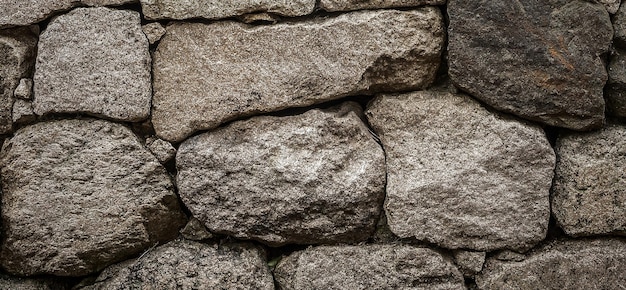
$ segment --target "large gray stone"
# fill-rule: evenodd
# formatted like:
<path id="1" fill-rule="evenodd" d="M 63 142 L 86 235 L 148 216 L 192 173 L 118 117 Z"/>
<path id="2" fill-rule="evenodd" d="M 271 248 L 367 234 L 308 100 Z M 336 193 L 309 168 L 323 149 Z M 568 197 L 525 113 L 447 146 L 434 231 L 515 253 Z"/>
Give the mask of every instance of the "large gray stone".
<path id="1" fill-rule="evenodd" d="M 211 232 L 222 233 L 245 239 L 255 239 L 271 245 L 281 245 L 290 243 L 311 244 L 361 241 L 367 239 L 374 230 L 384 196 L 385 174 L 384 153 L 359 117 L 360 109 L 354 104 L 348 103 L 343 106 L 327 110 L 312 110 L 296 116 L 278 117 L 263 116 L 233 123 L 223 128 L 191 138 L 180 145 L 176 160 L 178 171 L 177 182 L 181 198 L 193 215 L 204 223 Z"/>
<path id="2" fill-rule="evenodd" d="M 608 76 L 601 55 L 606 54 L 612 41 L 613 31 L 611 21 L 606 9 L 600 4 L 578 0 L 522 0 L 482 1 L 450 0 L 448 4 L 449 24 L 449 71 L 451 79 L 455 85 L 496 109 L 549 125 L 579 130 L 584 130 L 601 127 L 604 119 L 604 106 L 603 89 Z"/>
<path id="3" fill-rule="evenodd" d="M 459 248 L 483 251 L 489 251 L 500 248 L 523 249 L 531 247 L 543 239 L 547 232 L 550 213 L 549 196 L 555 162 L 555 155 L 543 131 L 538 127 L 489 112 L 476 101 L 467 96 L 440 92 L 423 91 L 400 95 L 381 95 L 371 102 L 366 113 L 374 129 L 379 135 L 386 153 L 388 179 L 385 209 L 389 226 L 396 235 L 403 238 L 413 237 L 453 249 Z"/>
<path id="4" fill-rule="evenodd" d="M 351 95 L 382 90 L 388 91 L 418 89 L 431 85 L 438 67 L 445 34 L 441 13 L 437 8 L 430 7 L 411 11 L 380 10 L 349 13 L 330 18 L 322 18 L 300 23 L 254 26 L 227 21 L 209 24 L 197 23 L 175 23 L 168 26 L 166 36 L 162 39 L 154 56 L 154 94 L 152 119 L 156 132 L 161 138 L 171 141 L 181 141 L 196 131 L 214 128 L 227 121 L 261 112 L 275 111 L 291 107 L 302 107 Z"/>
<path id="5" fill-rule="evenodd" d="M 167 172 L 129 129 L 121 125 L 99 120 L 63 120 L 35 124 L 17 131 L 14 136 L 3 145 L 1 162 L 3 242 L 0 253 L 0 263 L 5 270 L 16 275 L 51 274 L 61 276 L 79 276 L 91 273 L 136 254 L 153 245 L 176 237 L 185 220 Z"/>
<path id="6" fill-rule="evenodd" d="M 586 134 L 578 133 L 563 134 L 557 139 L 556 150 L 558 157 L 552 203 L 552 210 L 557 223 L 567 234 L 575 236 L 583 236 L 607 234 L 615 234 L 626 235 L 626 126 L 610 125 L 602 130 Z"/>
<path id="7" fill-rule="evenodd" d="M 365 9 L 395 8 L 406 7 L 414 7 L 428 5 L 442 5 L 446 4 L 446 0 L 320 0 L 320 8 L 329 12 L 340 11 L 345 11 Z"/>
<path id="8" fill-rule="evenodd" d="M 480 289 L 488 290 L 493 289 L 552 289 L 556 290 L 565 289 L 622 289 L 626 282 L 626 241 L 616 239 L 601 240 L 557 241 L 533 251 L 525 260 L 508 262 L 490 258 L 481 274 L 476 277 L 476 281 Z"/>
<path id="9" fill-rule="evenodd" d="M 141 20 L 138 12 L 105 8 L 78 8 L 51 21 L 46 30 L 41 34 L 34 78 L 34 109 L 37 114 L 42 115 L 52 113 L 84 113 L 116 120 L 129 121 L 139 121 L 145 119 L 150 115 L 151 93 L 151 64 L 148 41 L 141 28 Z"/>
<path id="10" fill-rule="evenodd" d="M 334 246 L 324 246 L 309 248 L 303 251 L 296 252 L 283 259 L 277 266 L 274 275 L 281 290 L 317 289 L 465 289 L 462 275 L 450 260 L 431 249 L 397 244 L 393 245 Z"/>
<path id="11" fill-rule="evenodd" d="M 309 14 L 314 11 L 316 0 L 291 0 L 287 1 L 265 0 L 231 0 L 209 1 L 187 0 L 141 0 L 142 9 L 144 14 L 147 19 L 183 19 L 196 18 L 215 19 L 226 18 L 245 14 L 261 12 L 267 12 L 274 13 L 285 16 L 301 16 Z"/>
<path id="12" fill-rule="evenodd" d="M 264 252 L 257 247 L 247 244 L 233 244 L 211 245 L 188 241 L 177 240 L 156 248 L 144 254 L 139 258 L 114 265 L 106 269 L 97 279 L 95 284 L 81 289 L 101 289 L 105 290 L 114 289 L 244 289 L 274 290 L 274 281 L 266 262 Z"/>

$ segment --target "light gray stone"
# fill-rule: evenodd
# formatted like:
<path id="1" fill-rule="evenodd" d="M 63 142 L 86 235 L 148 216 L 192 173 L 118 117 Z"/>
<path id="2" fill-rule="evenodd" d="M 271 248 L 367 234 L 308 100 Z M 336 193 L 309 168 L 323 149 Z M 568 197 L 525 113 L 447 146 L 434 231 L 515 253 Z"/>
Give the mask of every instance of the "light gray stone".
<path id="1" fill-rule="evenodd" d="M 102 8 L 79 8 L 53 19 L 40 37 L 34 82 L 34 110 L 39 115 L 54 113 L 83 113 L 121 121 L 140 121 L 150 116 L 151 90 L 151 65 L 148 40 L 141 29 L 141 21 L 139 13 L 126 10 L 118 10 Z"/>
<path id="2" fill-rule="evenodd" d="M 156 22 L 152 22 L 142 26 L 142 29 L 148 40 L 150 44 L 153 44 L 157 42 L 165 35 L 166 31 L 166 30 L 160 23 Z"/>
<path id="3" fill-rule="evenodd" d="M 203 223 L 196 218 L 192 217 L 188 222 L 184 228 L 180 232 L 185 239 L 199 241 L 206 240 L 214 238 L 214 235 L 207 230 Z"/>
<path id="4" fill-rule="evenodd" d="M 437 8 L 430 7 L 411 11 L 385 10 L 356 12 L 298 23 L 253 26 L 227 21 L 209 24 L 197 23 L 175 23 L 168 26 L 166 35 L 161 41 L 154 56 L 154 92 L 152 121 L 158 136 L 169 141 L 181 141 L 196 131 L 214 128 L 227 121 L 262 112 L 270 112 L 292 107 L 301 107 L 366 92 L 420 89 L 430 85 L 435 77 L 445 36 L 441 13 Z"/>
<path id="5" fill-rule="evenodd" d="M 211 232 L 226 234 L 245 239 L 255 239 L 270 245 L 332 243 L 361 241 L 367 239 L 374 230 L 384 196 L 385 172 L 384 153 L 358 115 L 361 111 L 357 104 L 347 103 L 342 106 L 326 110 L 311 110 L 299 115 L 282 117 L 263 116 L 236 122 L 222 128 L 190 138 L 180 145 L 176 160 L 178 172 L 177 181 L 180 196 L 193 215 L 204 223 Z"/>
<path id="6" fill-rule="evenodd" d="M 280 289 L 284 290 L 315 289 L 459 289 L 465 289 L 462 275 L 450 260 L 429 248 L 420 248 L 407 245 L 365 245 L 361 246 L 324 246 L 309 248 L 303 251 L 296 252 L 283 259 L 276 267 L 274 274 Z"/>
<path id="7" fill-rule="evenodd" d="M 482 273 L 476 276 L 476 282 L 480 289 L 488 290 L 493 289 L 593 289 L 617 289 L 626 284 L 626 244 L 625 240 L 610 239 L 603 240 L 556 241 L 533 251 L 525 260 L 517 262 L 505 262 L 492 258 L 488 260 Z"/>
<path id="8" fill-rule="evenodd" d="M 184 19 L 195 18 L 216 19 L 225 18 L 258 12 L 266 12 L 273 13 L 285 16 L 301 16 L 309 14 L 314 11 L 316 0 L 236 0 L 208 1 L 186 0 L 141 0 L 142 9 L 144 14 L 147 19 Z"/>
<path id="9" fill-rule="evenodd" d="M 98 278 L 95 284 L 82 289 L 176 289 L 257 289 L 274 290 L 273 278 L 266 263 L 265 253 L 259 248 L 249 244 L 232 244 L 212 245 L 182 240 L 176 240 L 147 252 L 139 258 L 112 266 L 104 271 Z"/>
<path id="10" fill-rule="evenodd" d="M 457 95 L 445 92 L 423 91 L 399 95 L 381 95 L 369 104 L 366 114 L 375 131 L 379 135 L 386 153 L 388 179 L 385 206 L 388 223 L 392 231 L 401 238 L 415 237 L 447 248 L 486 251 L 502 248 L 521 249 L 530 248 L 546 236 L 550 214 L 549 195 L 555 162 L 555 155 L 543 131 L 539 127 L 489 112 L 476 101 L 466 95 Z"/>
<path id="11" fill-rule="evenodd" d="M 161 139 L 153 137 L 149 137 L 146 141 L 146 145 L 149 150 L 155 155 L 160 162 L 164 164 L 171 160 L 175 157 L 177 151 L 175 147 L 170 143 Z"/>
<path id="12" fill-rule="evenodd" d="M 69 284 L 55 279 L 32 278 L 28 278 L 14 277 L 6 275 L 0 275 L 0 289 L 7 290 L 59 290 L 70 289 Z"/>
<path id="13" fill-rule="evenodd" d="M 394 8 L 407 7 L 415 7 L 427 5 L 442 5 L 446 4 L 446 0 L 320 0 L 320 8 L 329 12 L 367 9 Z"/>
<path id="14" fill-rule="evenodd" d="M 13 123 L 19 124 L 23 124 L 30 123 L 36 120 L 37 117 L 33 110 L 32 104 L 30 101 L 19 99 L 17 99 L 14 101 L 12 113 Z"/>
<path id="15" fill-rule="evenodd" d="M 33 80 L 29 78 L 24 78 L 20 79 L 19 83 L 14 92 L 14 97 L 17 98 L 25 100 L 31 100 L 32 98 L 32 94 Z"/>
<path id="16" fill-rule="evenodd" d="M 5 271 L 18 275 L 50 274 L 60 276 L 81 276 L 100 270 L 108 265 L 128 258 L 159 242 L 170 240 L 178 236 L 178 231 L 186 222 L 167 172 L 129 129 L 121 125 L 99 120 L 62 120 L 35 124 L 19 130 L 3 145 L 1 162 L 3 239 L 0 255 L 0 263 Z"/>
<path id="17" fill-rule="evenodd" d="M 481 271 L 485 262 L 486 256 L 486 252 L 478 252 L 461 250 L 457 250 L 453 252 L 455 262 L 465 277 L 472 277 Z"/>
<path id="18" fill-rule="evenodd" d="M 610 234 L 626 235 L 626 178 L 624 172 L 626 172 L 626 127 L 619 125 L 609 125 L 600 131 L 583 134 L 579 133 L 562 134 L 557 140 L 556 149 L 558 159 L 552 201 L 552 210 L 557 223 L 568 235 L 579 236 Z"/>

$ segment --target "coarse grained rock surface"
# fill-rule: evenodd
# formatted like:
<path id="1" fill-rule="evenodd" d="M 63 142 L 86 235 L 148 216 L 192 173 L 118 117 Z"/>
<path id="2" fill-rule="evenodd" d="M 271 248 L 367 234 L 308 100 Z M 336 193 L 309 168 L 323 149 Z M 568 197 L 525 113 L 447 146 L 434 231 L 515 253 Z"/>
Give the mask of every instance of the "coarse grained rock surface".
<path id="1" fill-rule="evenodd" d="M 608 234 L 617 234 L 626 235 L 626 127 L 621 125 L 608 125 L 600 131 L 588 133 L 575 133 L 563 134 L 557 139 L 556 150 L 558 158 L 552 200 L 552 208 L 553 214 L 558 224 L 568 235 L 581 236 Z"/>
<path id="2" fill-rule="evenodd" d="M 604 5 L 607 11 L 611 14 L 614 14 L 619 11 L 617 10 L 620 8 L 621 0 L 596 0 L 597 3 L 600 3 Z"/>
<path id="3" fill-rule="evenodd" d="M 345 11 L 365 9 L 397 8 L 406 7 L 415 7 L 427 5 L 444 5 L 447 0 L 320 0 L 320 8 L 326 11 L 332 12 L 337 11 Z"/>
<path id="4" fill-rule="evenodd" d="M 324 246 L 314 247 L 293 253 L 285 258 L 277 265 L 274 274 L 280 290 L 316 289 L 465 289 L 462 275 L 450 260 L 435 251 L 430 249 L 398 244 L 383 245 L 339 246 Z"/>
<path id="5" fill-rule="evenodd" d="M 613 18 L 614 37 L 614 41 L 615 45 L 622 48 L 626 48 L 626 5 L 620 7 L 618 11 Z"/>
<path id="6" fill-rule="evenodd" d="M 124 289 L 259 289 L 274 290 L 273 278 L 265 260 L 265 253 L 259 248 L 250 244 L 238 243 L 217 245 L 213 244 L 206 244 L 190 241 L 176 240 L 147 252 L 140 258 L 113 265 L 105 270 L 97 279 L 95 284 L 81 289 L 115 289 L 119 290 Z"/>
<path id="7" fill-rule="evenodd" d="M 611 57 L 608 69 L 609 79 L 605 90 L 606 92 L 606 100 L 608 113 L 614 116 L 621 117 L 626 117 L 626 50 L 617 48 Z"/>
<path id="8" fill-rule="evenodd" d="M 546 237 L 550 213 L 549 196 L 555 162 L 555 155 L 544 132 L 539 127 L 491 113 L 469 96 L 434 91 L 422 91 L 405 94 L 379 96 L 369 104 L 366 114 L 370 123 L 379 135 L 386 153 L 388 182 L 385 209 L 390 230 L 402 238 L 415 237 L 447 248 L 486 251 L 502 248 L 528 249 Z"/>
<path id="9" fill-rule="evenodd" d="M 177 181 L 180 196 L 193 215 L 204 223 L 211 232 L 227 234 L 240 238 L 257 240 L 270 245 L 352 242 L 366 240 L 374 230 L 384 197 L 385 173 L 384 153 L 359 117 L 360 107 L 352 102 L 326 110 L 311 110 L 299 115 L 282 117 L 262 116 L 236 122 L 222 128 L 190 138 L 180 145 L 176 159 L 178 172 Z"/>
<path id="10" fill-rule="evenodd" d="M 173 239 L 178 235 L 178 229 L 186 223 L 167 172 L 129 129 L 121 125 L 99 120 L 81 120 L 75 119 L 40 123 L 20 129 L 3 145 L 1 162 L 3 242 L 0 253 L 0 263 L 4 270 L 17 275 L 51 274 L 61 276 L 81 276 L 100 270 L 108 265 L 125 259 L 140 252 L 156 243 Z"/>
<path id="11" fill-rule="evenodd" d="M 441 13 L 438 8 L 430 7 L 409 11 L 384 10 L 352 12 L 329 18 L 317 18 L 307 22 L 254 26 L 228 21 L 209 24 L 197 23 L 176 23 L 168 25 L 166 35 L 161 41 L 154 56 L 154 92 L 152 121 L 158 136 L 169 141 L 181 141 L 196 131 L 214 128 L 227 121 L 262 112 L 270 112 L 292 107 L 302 107 L 351 95 L 381 90 L 392 91 L 424 88 L 433 82 L 438 67 L 445 34 Z"/>
<path id="12" fill-rule="evenodd" d="M 479 289 L 580 289 L 618 289 L 626 283 L 626 241 L 617 239 L 609 239 L 607 240 L 585 240 L 557 241 L 533 251 L 525 260 L 518 262 L 506 262 L 491 258 L 487 262 L 483 271 L 475 278 Z"/>
<path id="13" fill-rule="evenodd" d="M 314 11 L 316 2 L 315 0 L 248 0 L 208 1 L 186 0 L 141 0 L 142 10 L 147 19 L 176 19 L 180 20 L 193 18 L 216 19 L 225 18 L 253 13 L 264 12 L 268 12 L 286 16 L 301 16 L 310 14 Z"/>
<path id="14" fill-rule="evenodd" d="M 39 115 L 54 113 L 84 113 L 110 119 L 125 121 L 140 121 L 150 116 L 151 92 L 151 61 L 148 41 L 141 28 L 141 19 L 139 13 L 128 10 L 117 10 L 101 7 L 96 8 L 79 8 L 53 19 L 40 37 L 34 82 L 34 110 Z"/>
<path id="15" fill-rule="evenodd" d="M 609 14 L 601 4 L 576 0 L 551 0 L 541 1 L 529 0 L 479 1 L 449 0 L 447 9 L 450 21 L 448 54 L 450 78 L 455 85 L 498 110 L 549 125 L 579 130 L 587 130 L 601 127 L 604 119 L 604 107 L 603 89 L 607 78 L 606 70 L 601 56 L 608 52 L 612 40 L 613 30 Z"/>
<path id="16" fill-rule="evenodd" d="M 69 284 L 52 278 L 28 278 L 14 277 L 6 275 L 0 275 L 0 289 L 7 290 L 62 290 L 71 288 Z"/>
<path id="17" fill-rule="evenodd" d="M 5 134 L 11 132 L 12 128 L 12 118 L 13 98 L 14 92 L 20 82 L 21 78 L 26 78 L 30 77 L 33 71 L 37 42 L 37 36 L 33 31 L 31 27 L 24 27 L 12 29 L 0 30 L 0 134 Z"/>

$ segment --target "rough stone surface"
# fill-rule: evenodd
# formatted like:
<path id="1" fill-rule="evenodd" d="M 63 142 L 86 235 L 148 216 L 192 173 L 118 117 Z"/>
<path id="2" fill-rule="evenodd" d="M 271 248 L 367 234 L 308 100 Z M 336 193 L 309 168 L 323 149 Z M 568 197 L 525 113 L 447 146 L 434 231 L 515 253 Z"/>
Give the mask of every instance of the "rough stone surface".
<path id="1" fill-rule="evenodd" d="M 246 14 L 260 12 L 268 12 L 286 16 L 301 16 L 309 14 L 313 12 L 315 7 L 315 0 L 292 0 L 288 1 L 264 0 L 241 0 L 215 1 L 179 0 L 141 0 L 142 9 L 144 14 L 147 19 L 183 19 L 196 18 L 215 19 L 226 18 Z"/>
<path id="2" fill-rule="evenodd" d="M 165 35 L 166 31 L 166 30 L 160 23 L 156 22 L 152 22 L 142 26 L 142 29 L 148 40 L 150 44 L 153 44 L 157 42 Z"/>
<path id="3" fill-rule="evenodd" d="M 366 92 L 404 90 L 424 88 L 433 82 L 438 67 L 445 34 L 441 13 L 437 8 L 430 7 L 409 11 L 383 10 L 347 13 L 336 17 L 316 19 L 308 22 L 258 26 L 253 26 L 227 21 L 209 24 L 195 23 L 175 23 L 167 27 L 168 32 L 159 45 L 154 57 L 154 77 L 153 124 L 158 135 L 165 140 L 180 141 L 196 131 L 214 128 L 226 121 L 261 112 L 275 111 L 291 107 L 300 107 Z"/>
<path id="4" fill-rule="evenodd" d="M 612 239 L 610 240 L 596 240 L 564 241 L 554 242 L 533 252 L 525 260 L 518 262 L 505 262 L 494 259 L 489 259 L 482 273 L 476 277 L 476 281 L 480 289 L 576 289 L 618 289 L 626 283 L 626 241 L 622 240 Z"/>
<path id="5" fill-rule="evenodd" d="M 479 1 L 449 0 L 448 4 L 449 24 L 449 74 L 454 84 L 496 109 L 549 125 L 579 130 L 598 128 L 604 123 L 604 106 L 603 90 L 607 77 L 606 70 L 601 55 L 607 53 L 612 40 L 613 32 L 611 21 L 606 9 L 600 4 L 590 2 L 565 0 L 550 0 L 537 2 L 533 0 Z M 585 19 L 585 24 L 581 25 L 580 20 Z"/>
<path id="6" fill-rule="evenodd" d="M 427 248 L 419 248 L 407 245 L 365 245 L 361 246 L 322 246 L 296 252 L 285 258 L 278 264 L 274 274 L 281 290 L 314 289 L 465 289 L 462 275 L 453 263 L 436 252 Z"/>
<path id="7" fill-rule="evenodd" d="M 184 228 L 180 232 L 185 239 L 199 241 L 206 240 L 214 238 L 213 234 L 209 232 L 201 221 L 193 217 L 189 221 Z"/>
<path id="8" fill-rule="evenodd" d="M 154 154 L 161 163 L 166 163 L 171 160 L 175 157 L 177 151 L 175 147 L 170 143 L 161 139 L 153 137 L 149 137 L 146 141 L 146 145 L 149 150 Z"/>
<path id="9" fill-rule="evenodd" d="M 609 125 L 600 131 L 585 134 L 579 133 L 564 134 L 557 139 L 556 150 L 558 157 L 552 205 L 553 214 L 558 224 L 568 235 L 581 236 L 604 234 L 619 234 L 626 235 L 626 127 L 617 125 Z"/>
<path id="10" fill-rule="evenodd" d="M 185 222 L 167 172 L 143 146 L 132 132 L 124 126 L 100 120 L 61 120 L 32 125 L 17 131 L 12 139 L 6 141 L 2 150 L 2 215 L 4 234 L 0 255 L 0 263 L 5 270 L 16 275 L 51 274 L 61 276 L 82 276 L 99 270 L 110 264 L 137 254 L 158 242 L 175 238 Z"/>
<path id="11" fill-rule="evenodd" d="M 141 20 L 138 12 L 114 9 L 102 8 L 79 8 L 53 19 L 45 31 L 41 34 L 36 65 L 34 93 L 35 93 L 34 108 L 36 113 L 40 115 L 51 113 L 85 113 L 116 120 L 131 121 L 139 121 L 147 118 L 150 114 L 151 92 L 151 66 L 148 41 L 141 29 Z"/>
<path id="12" fill-rule="evenodd" d="M 531 247 L 546 237 L 550 213 L 549 196 L 555 162 L 555 155 L 543 131 L 538 127 L 491 113 L 470 97 L 442 92 L 421 91 L 402 95 L 381 95 L 371 102 L 366 113 L 371 124 L 380 137 L 387 156 L 388 179 L 385 209 L 389 225 L 392 231 L 401 238 L 415 237 L 447 248 L 486 251 L 502 248 L 522 249 Z"/>
<path id="13" fill-rule="evenodd" d="M 191 138 L 181 144 L 176 159 L 178 171 L 177 182 L 181 198 L 193 215 L 203 222 L 211 232 L 222 233 L 245 239 L 255 239 L 271 245 L 349 242 L 365 240 L 374 230 L 384 196 L 385 172 L 384 153 L 359 117 L 360 107 L 352 103 L 347 103 L 342 106 L 323 111 L 312 110 L 296 116 L 278 117 L 263 116 L 233 123 L 226 127 Z"/>
<path id="14" fill-rule="evenodd" d="M 70 289 L 68 283 L 63 282 L 52 279 L 48 279 L 34 278 L 36 279 L 28 278 L 13 277 L 6 275 L 0 275 L 0 289 L 7 290 L 59 290 Z"/>
<path id="15" fill-rule="evenodd" d="M 611 14 L 615 14 L 618 10 L 620 8 L 621 0 L 596 0 L 596 2 L 597 2 L 604 5 L 607 11 Z"/>
<path id="16" fill-rule="evenodd" d="M 621 49 L 616 49 L 615 53 L 612 56 L 608 67 L 609 79 L 606 89 L 606 99 L 608 112 L 613 116 L 622 117 L 626 117 L 626 51 Z"/>
<path id="17" fill-rule="evenodd" d="M 32 104 L 30 101 L 19 99 L 14 101 L 13 107 L 12 114 L 13 123 L 22 124 L 29 123 L 35 121 L 37 117 L 33 110 Z"/>
<path id="18" fill-rule="evenodd" d="M 156 248 L 146 253 L 140 258 L 112 266 L 104 271 L 98 278 L 95 284 L 81 289 L 226 289 L 259 289 L 274 290 L 273 278 L 265 261 L 265 253 L 257 247 L 247 244 L 235 244 L 209 245 L 191 241 L 177 240 Z"/>
<path id="19" fill-rule="evenodd" d="M 613 18 L 614 36 L 614 41 L 616 45 L 622 48 L 626 48 L 626 5 L 622 5 Z"/>
<path id="20" fill-rule="evenodd" d="M 14 29 L 0 30 L 0 134 L 4 134 L 9 133 L 12 129 L 12 117 L 13 95 L 22 78 L 30 77 L 33 71 L 35 54 L 37 42 L 37 35 L 28 27 Z"/>
<path id="21" fill-rule="evenodd" d="M 462 272 L 465 277 L 472 277 L 481 271 L 485 262 L 486 254 L 485 252 L 478 252 L 470 251 L 458 250 L 454 252 L 454 259 L 456 264 Z"/>
<path id="22" fill-rule="evenodd" d="M 329 12 L 340 11 L 345 11 L 365 9 L 394 8 L 405 7 L 414 7 L 428 5 L 444 5 L 447 0 L 320 0 L 320 8 Z"/>
<path id="23" fill-rule="evenodd" d="M 19 83 L 14 92 L 14 97 L 17 98 L 27 100 L 31 100 L 32 98 L 32 94 L 33 80 L 29 78 L 24 78 L 20 79 Z"/>

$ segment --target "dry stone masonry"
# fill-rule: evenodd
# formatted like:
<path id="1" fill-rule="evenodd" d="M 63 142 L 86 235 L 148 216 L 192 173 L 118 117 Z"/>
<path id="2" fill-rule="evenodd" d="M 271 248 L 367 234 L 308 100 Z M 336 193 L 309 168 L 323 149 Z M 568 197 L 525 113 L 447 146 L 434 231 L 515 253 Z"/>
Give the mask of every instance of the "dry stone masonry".
<path id="1" fill-rule="evenodd" d="M 626 289 L 626 5 L 619 0 L 517 0 L 485 1 L 443 0 L 0 0 L 0 289 L 482 289 Z"/>

